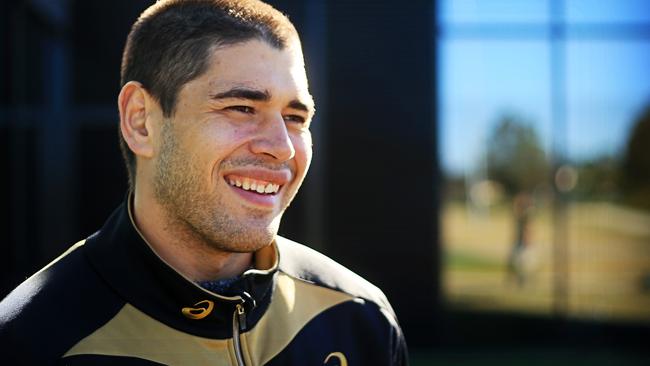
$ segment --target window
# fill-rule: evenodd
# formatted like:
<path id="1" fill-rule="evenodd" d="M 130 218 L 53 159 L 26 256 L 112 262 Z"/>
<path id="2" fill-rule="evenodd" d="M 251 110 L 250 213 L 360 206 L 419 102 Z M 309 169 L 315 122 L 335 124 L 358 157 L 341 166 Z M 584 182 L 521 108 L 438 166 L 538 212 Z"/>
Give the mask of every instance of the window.
<path id="1" fill-rule="evenodd" d="M 650 172 L 650 152 L 650 3 L 645 1 L 517 0 L 440 0 L 437 14 L 439 153 L 445 181 L 442 208 L 443 290 L 449 306 L 473 309 L 549 314 L 599 320 L 650 321 Z"/>

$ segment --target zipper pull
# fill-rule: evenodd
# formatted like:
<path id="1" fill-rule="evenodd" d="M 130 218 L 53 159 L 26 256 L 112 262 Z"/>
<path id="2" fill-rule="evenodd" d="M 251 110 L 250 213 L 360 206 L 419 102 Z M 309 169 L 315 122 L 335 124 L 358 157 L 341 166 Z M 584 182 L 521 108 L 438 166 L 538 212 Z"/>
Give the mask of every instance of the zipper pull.
<path id="1" fill-rule="evenodd" d="M 246 327 L 246 318 L 245 309 L 242 303 L 236 305 L 236 312 L 238 317 L 239 329 L 240 331 L 244 331 Z"/>

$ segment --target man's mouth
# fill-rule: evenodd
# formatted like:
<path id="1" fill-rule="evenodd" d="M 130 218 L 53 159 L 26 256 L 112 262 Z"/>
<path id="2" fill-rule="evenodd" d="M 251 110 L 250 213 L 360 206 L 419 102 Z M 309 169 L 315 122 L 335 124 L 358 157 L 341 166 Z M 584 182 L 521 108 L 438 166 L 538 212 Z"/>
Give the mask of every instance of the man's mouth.
<path id="1" fill-rule="evenodd" d="M 240 188 L 243 190 L 248 191 L 255 192 L 259 194 L 272 195 L 276 194 L 282 185 L 262 180 L 255 179 L 244 177 L 234 176 L 230 176 L 226 177 L 226 181 L 232 186 Z"/>

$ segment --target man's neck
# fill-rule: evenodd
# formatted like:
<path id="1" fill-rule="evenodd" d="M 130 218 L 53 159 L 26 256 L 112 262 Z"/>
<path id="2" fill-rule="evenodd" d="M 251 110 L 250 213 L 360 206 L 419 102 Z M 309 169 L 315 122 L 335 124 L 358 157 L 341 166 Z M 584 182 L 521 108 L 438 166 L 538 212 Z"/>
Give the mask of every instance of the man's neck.
<path id="1" fill-rule="evenodd" d="M 253 253 L 240 253 L 224 252 L 210 246 L 197 235 L 170 217 L 161 205 L 152 199 L 144 199 L 136 193 L 131 195 L 130 211 L 133 223 L 140 234 L 156 254 L 165 262 L 184 276 L 195 282 L 234 277 L 238 276 L 252 265 Z"/>

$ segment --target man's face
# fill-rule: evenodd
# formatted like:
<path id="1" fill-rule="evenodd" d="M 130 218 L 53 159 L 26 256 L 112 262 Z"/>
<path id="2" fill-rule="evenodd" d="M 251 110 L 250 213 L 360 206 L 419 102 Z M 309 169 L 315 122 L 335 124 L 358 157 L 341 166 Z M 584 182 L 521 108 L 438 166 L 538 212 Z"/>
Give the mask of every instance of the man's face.
<path id="1" fill-rule="evenodd" d="M 176 112 L 172 118 L 163 122 L 154 160 L 155 170 L 153 178 L 154 193 L 176 227 L 216 249 L 234 252 L 247 252 L 256 250 L 270 243 L 277 232 L 282 214 L 298 191 L 308 169 L 312 155 L 309 125 L 313 112 L 313 102 L 309 94 L 302 56 L 298 45 L 279 50 L 258 39 L 239 44 L 220 48 L 213 52 L 207 72 L 182 87 L 177 98 Z"/>

